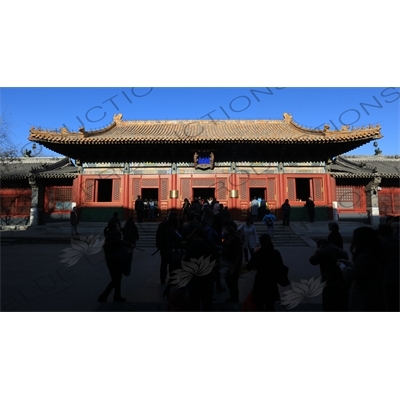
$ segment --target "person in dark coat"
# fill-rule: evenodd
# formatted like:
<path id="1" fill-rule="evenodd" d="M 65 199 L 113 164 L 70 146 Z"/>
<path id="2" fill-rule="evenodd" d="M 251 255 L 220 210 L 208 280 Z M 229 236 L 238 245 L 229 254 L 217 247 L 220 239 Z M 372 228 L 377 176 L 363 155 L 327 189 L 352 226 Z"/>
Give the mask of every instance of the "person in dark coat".
<path id="1" fill-rule="evenodd" d="M 194 214 L 195 218 L 197 219 L 201 217 L 201 212 L 202 206 L 199 199 L 197 198 L 195 198 L 190 207 L 190 212 Z"/>
<path id="2" fill-rule="evenodd" d="M 239 303 L 239 293 L 238 280 L 243 258 L 243 253 L 241 241 L 236 232 L 237 231 L 237 227 L 235 223 L 226 223 L 223 229 L 223 240 L 222 253 L 220 259 L 224 260 L 224 265 L 227 265 L 229 269 L 224 278 L 230 293 L 230 297 L 224 301 L 226 302 L 233 303 Z"/>
<path id="3" fill-rule="evenodd" d="M 163 285 L 165 283 L 168 271 L 168 263 L 169 259 L 168 250 L 168 235 L 169 229 L 170 219 L 177 218 L 177 213 L 170 212 L 167 217 L 165 221 L 160 223 L 158 226 L 156 234 L 156 246 L 160 253 L 161 258 L 160 271 L 160 281 Z"/>
<path id="4" fill-rule="evenodd" d="M 139 234 L 138 229 L 134 221 L 133 217 L 130 217 L 126 222 L 122 230 L 123 235 L 123 239 L 131 244 L 134 248 L 136 245 L 137 240 L 139 240 Z M 130 263 L 132 260 L 133 254 L 133 250 L 131 254 L 130 252 Z"/>
<path id="5" fill-rule="evenodd" d="M 350 311 L 385 311 L 386 307 L 384 281 L 384 273 L 383 262 L 381 256 L 381 248 L 379 238 L 377 233 L 372 227 L 363 226 L 354 230 L 352 242 L 350 248 L 352 255 L 352 261 L 342 260 L 337 261 L 342 270 L 345 278 L 351 282 L 349 297 L 349 307 Z"/>
<path id="6" fill-rule="evenodd" d="M 265 199 L 263 197 L 260 201 L 260 206 L 258 210 L 258 213 L 259 221 L 263 221 L 262 220 L 266 213 L 267 207 L 267 203 Z"/>
<path id="7" fill-rule="evenodd" d="M 137 216 L 137 221 L 138 223 L 142 223 L 145 206 L 143 200 L 142 201 L 140 194 L 139 196 L 138 194 L 137 199 L 135 202 L 135 209 Z"/>
<path id="8" fill-rule="evenodd" d="M 210 263 L 215 262 L 215 266 L 211 269 L 207 275 L 197 276 L 195 275 L 188 283 L 187 288 L 189 297 L 190 311 L 212 311 L 213 289 L 216 278 L 219 274 L 219 267 L 217 261 L 220 248 L 207 239 L 207 234 L 203 228 L 199 228 L 194 230 L 186 247 L 186 251 L 183 260 L 185 261 L 198 260 L 202 257 Z"/>
<path id="9" fill-rule="evenodd" d="M 79 223 L 79 219 L 76 208 L 74 206 L 70 214 L 71 233 L 71 236 L 74 236 L 74 233 L 77 237 L 79 234 L 77 231 L 77 227 Z"/>
<path id="10" fill-rule="evenodd" d="M 187 218 L 190 212 L 191 206 L 191 205 L 188 199 L 186 198 L 185 197 L 182 207 L 182 217 L 183 219 Z"/>
<path id="11" fill-rule="evenodd" d="M 329 243 L 331 243 L 337 247 L 341 249 L 343 249 L 343 240 L 341 235 L 339 231 L 339 225 L 335 222 L 329 222 L 328 224 L 328 228 L 330 232 L 327 239 Z"/>
<path id="12" fill-rule="evenodd" d="M 281 223 L 284 225 L 289 226 L 290 217 L 291 207 L 289 203 L 289 199 L 286 199 L 284 203 L 283 203 L 281 207 L 282 215 L 283 222 Z"/>
<path id="13" fill-rule="evenodd" d="M 399 248 L 399 240 L 395 235 L 393 228 L 388 224 L 378 226 L 378 234 L 380 239 L 382 259 L 384 271 L 384 282 L 386 295 L 387 311 L 399 311 L 399 305 L 400 301 L 399 296 L 399 269 L 400 265 L 399 256 L 400 255 Z"/>
<path id="14" fill-rule="evenodd" d="M 196 221 L 194 214 L 190 212 L 187 216 L 187 222 L 184 223 L 182 229 L 182 237 L 184 242 L 186 242 L 187 238 L 191 235 L 193 231 L 201 226 L 201 224 L 197 219 Z"/>
<path id="15" fill-rule="evenodd" d="M 349 286 L 345 281 L 341 270 L 337 263 L 338 259 L 343 259 L 348 260 L 348 256 L 347 252 L 341 249 L 324 239 L 320 239 L 317 243 L 318 248 L 314 255 L 310 257 L 309 262 L 313 265 L 320 265 L 320 269 L 322 281 L 327 283 L 322 292 L 322 303 L 324 311 L 348 311 L 348 294 Z"/>
<path id="16" fill-rule="evenodd" d="M 119 218 L 119 213 L 114 211 L 113 216 L 109 221 L 110 222 L 114 222 L 118 224 L 121 229 L 121 222 Z"/>
<path id="17" fill-rule="evenodd" d="M 246 267 L 247 270 L 256 270 L 257 272 L 254 279 L 252 297 L 258 311 L 275 311 L 274 304 L 275 302 L 280 300 L 280 296 L 278 288 L 278 282 L 282 273 L 286 273 L 286 267 L 284 266 L 281 254 L 278 250 L 275 250 L 271 240 L 271 236 L 267 234 L 262 234 L 259 239 L 261 248 L 255 252 Z"/>
<path id="18" fill-rule="evenodd" d="M 229 211 L 228 207 L 220 203 L 219 214 L 219 215 L 221 218 L 223 223 L 225 223 L 231 220 L 230 212 Z"/>
<path id="19" fill-rule="evenodd" d="M 307 210 L 309 217 L 310 222 L 314 222 L 315 214 L 315 204 L 311 196 L 307 199 L 307 200 L 304 206 L 307 207 Z"/>
<path id="20" fill-rule="evenodd" d="M 107 302 L 107 298 L 114 288 L 114 302 L 123 302 L 127 300 L 121 296 L 121 288 L 122 272 L 128 251 L 127 249 L 132 249 L 132 246 L 129 242 L 122 240 L 122 236 L 120 230 L 120 225 L 113 221 L 109 221 L 105 231 L 106 238 L 103 247 L 105 255 L 106 263 L 110 273 L 111 281 L 98 299 L 99 302 Z"/>
<path id="21" fill-rule="evenodd" d="M 168 223 L 167 237 L 168 257 L 168 270 L 170 278 L 171 274 L 174 270 L 181 268 L 181 263 L 182 257 L 184 253 L 184 246 L 183 241 L 182 234 L 179 228 L 180 223 L 178 217 L 170 217 Z"/>

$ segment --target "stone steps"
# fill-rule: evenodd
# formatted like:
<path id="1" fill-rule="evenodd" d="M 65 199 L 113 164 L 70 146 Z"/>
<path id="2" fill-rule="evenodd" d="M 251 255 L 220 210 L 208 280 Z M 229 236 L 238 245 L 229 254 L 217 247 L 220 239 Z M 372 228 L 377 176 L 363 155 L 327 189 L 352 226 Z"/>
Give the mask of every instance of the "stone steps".
<path id="1" fill-rule="evenodd" d="M 272 236 L 272 240 L 274 245 L 278 247 L 299 246 L 309 246 L 302 238 L 302 237 L 295 234 L 290 227 L 284 226 L 278 223 L 278 224 L 274 226 L 274 232 Z M 138 247 L 151 247 L 155 248 L 155 244 L 156 232 L 158 227 L 158 223 L 150 223 L 144 222 L 140 224 L 137 224 L 138 229 L 140 238 L 137 244 Z M 258 237 L 259 236 L 264 233 L 268 233 L 268 230 L 265 224 L 260 223 L 256 223 L 255 225 L 256 227 Z M 237 222 L 238 226 L 241 224 Z"/>

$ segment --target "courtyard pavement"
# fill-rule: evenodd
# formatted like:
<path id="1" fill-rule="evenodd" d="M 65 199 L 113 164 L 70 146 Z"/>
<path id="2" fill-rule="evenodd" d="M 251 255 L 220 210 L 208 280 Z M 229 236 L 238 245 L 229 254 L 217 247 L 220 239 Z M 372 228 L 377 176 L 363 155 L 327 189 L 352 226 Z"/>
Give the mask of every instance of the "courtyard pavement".
<path id="1" fill-rule="evenodd" d="M 122 279 L 122 295 L 127 298 L 127 303 L 113 303 L 111 294 L 108 303 L 98 303 L 97 298 L 104 289 L 110 280 L 101 247 L 81 241 L 80 248 L 72 250 L 70 233 L 50 233 L 41 227 L 37 229 L 1 231 L 1 311 L 75 312 L 108 311 L 167 312 L 167 301 L 163 294 L 166 285 L 160 284 L 159 277 L 160 254 L 152 255 L 156 249 L 152 248 L 135 249 L 133 257 L 131 275 Z M 317 279 L 320 275 L 319 268 L 308 263 L 309 258 L 316 250 L 315 238 L 328 236 L 327 222 L 308 223 L 304 222 L 293 222 L 290 227 L 298 235 L 302 236 L 306 243 L 303 247 L 291 247 L 289 242 L 283 247 L 276 247 L 281 253 L 285 264 L 289 267 L 289 280 L 297 283 L 303 280 Z M 221 293 L 214 292 L 214 312 L 241 311 L 242 304 L 252 288 L 255 271 L 242 273 L 239 280 L 240 303 L 236 304 L 223 303 L 229 295 L 227 290 Z M 321 295 L 307 298 L 289 311 L 294 312 L 322 311 Z M 339 225 L 344 239 L 347 252 L 353 230 L 362 224 L 347 222 Z M 72 254 L 76 262 L 71 267 L 62 262 L 66 253 Z M 278 301 L 276 311 L 287 311 Z M 281 294 L 293 287 L 280 288 Z M 140 248 L 140 241 L 136 244 Z"/>

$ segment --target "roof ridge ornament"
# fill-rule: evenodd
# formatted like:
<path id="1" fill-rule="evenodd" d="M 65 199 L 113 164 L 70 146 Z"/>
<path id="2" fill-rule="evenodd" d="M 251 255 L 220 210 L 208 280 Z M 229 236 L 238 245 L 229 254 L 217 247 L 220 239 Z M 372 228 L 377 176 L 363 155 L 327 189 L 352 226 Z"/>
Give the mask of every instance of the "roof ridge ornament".
<path id="1" fill-rule="evenodd" d="M 120 113 L 118 114 L 114 114 L 113 121 L 114 122 L 117 124 L 119 124 L 122 120 L 122 114 Z"/>
<path id="2" fill-rule="evenodd" d="M 283 114 L 284 120 L 285 123 L 289 123 L 293 122 L 293 118 L 291 114 L 287 113 L 285 113 Z"/>

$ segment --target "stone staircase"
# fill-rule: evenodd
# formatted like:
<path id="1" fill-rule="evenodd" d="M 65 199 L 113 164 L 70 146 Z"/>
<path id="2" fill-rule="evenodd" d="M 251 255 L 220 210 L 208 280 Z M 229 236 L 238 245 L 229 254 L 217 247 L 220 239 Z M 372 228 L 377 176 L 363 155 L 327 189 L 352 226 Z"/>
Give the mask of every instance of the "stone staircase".
<path id="1" fill-rule="evenodd" d="M 280 247 L 284 247 L 303 246 L 307 247 L 310 245 L 300 236 L 296 235 L 290 227 L 283 226 L 281 222 L 278 222 L 274 227 L 274 232 L 272 238 L 273 246 Z M 158 227 L 158 223 L 152 222 L 144 222 L 137 225 L 140 238 L 136 245 L 141 248 L 156 248 L 155 241 L 156 243 L 156 232 Z M 269 233 L 266 225 L 260 222 L 255 223 L 258 237 L 259 236 L 264 233 Z M 237 225 L 240 226 L 241 222 L 236 221 Z"/>
<path id="2" fill-rule="evenodd" d="M 159 223 L 155 222 L 143 222 L 141 223 L 136 223 L 136 225 L 138 229 L 139 234 L 139 238 L 140 238 L 136 245 L 137 247 L 142 248 L 152 248 L 156 249 L 156 234 Z"/>
<path id="3" fill-rule="evenodd" d="M 292 246 L 301 247 L 309 247 L 309 245 L 302 237 L 295 234 L 291 227 L 283 226 L 281 221 L 274 224 L 274 229 L 272 237 L 272 241 L 275 247 L 294 247 Z M 266 225 L 261 222 L 256 222 L 255 224 L 258 237 L 259 236 L 264 233 L 268 233 L 268 229 Z"/>
<path id="4" fill-rule="evenodd" d="M 71 226 L 67 223 L 53 223 L 43 226 L 31 227 L 23 231 L 7 230 L 3 230 L 1 236 L 1 241 L 18 239 L 26 241 L 34 241 L 57 242 L 62 241 L 69 243 L 71 239 Z M 297 247 L 299 246 L 308 247 L 316 244 L 302 231 L 298 229 L 297 235 L 290 227 L 283 226 L 280 220 L 274 227 L 274 233 L 272 237 L 273 244 L 277 247 Z M 140 239 L 137 243 L 137 247 L 142 248 L 152 248 L 156 251 L 156 234 L 159 222 L 144 222 L 137 225 Z M 78 230 L 81 236 L 98 235 L 103 236 L 103 231 L 106 223 L 87 222 L 79 225 Z M 260 222 L 255 223 L 258 236 L 267 232 L 267 226 Z M 242 222 L 236 221 L 238 227 Z M 325 223 L 322 229 L 326 229 Z M 123 221 L 122 225 L 126 224 Z"/>

